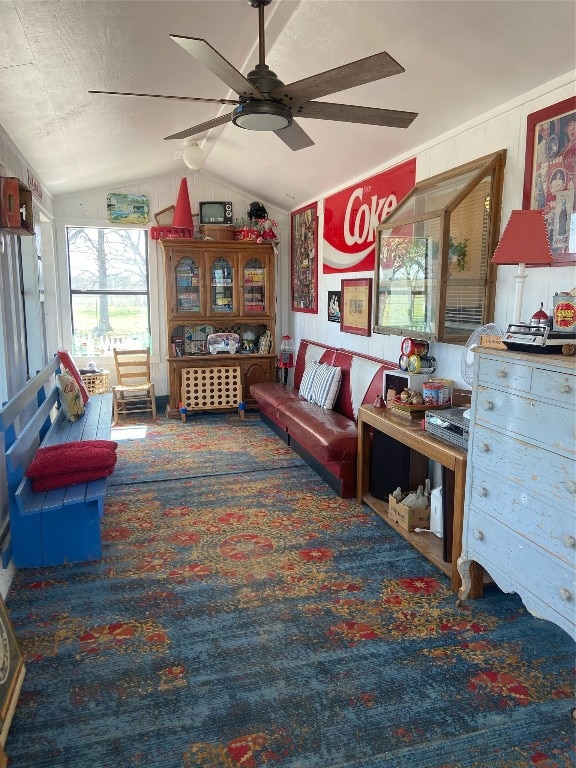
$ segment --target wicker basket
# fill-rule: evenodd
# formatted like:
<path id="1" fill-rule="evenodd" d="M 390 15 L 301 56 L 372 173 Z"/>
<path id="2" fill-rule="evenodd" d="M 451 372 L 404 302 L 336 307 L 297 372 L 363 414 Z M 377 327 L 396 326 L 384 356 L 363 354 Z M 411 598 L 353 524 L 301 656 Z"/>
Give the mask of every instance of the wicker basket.
<path id="1" fill-rule="evenodd" d="M 110 391 L 109 372 L 105 370 L 92 373 L 81 373 L 84 384 L 89 395 L 100 394 L 105 393 Z"/>

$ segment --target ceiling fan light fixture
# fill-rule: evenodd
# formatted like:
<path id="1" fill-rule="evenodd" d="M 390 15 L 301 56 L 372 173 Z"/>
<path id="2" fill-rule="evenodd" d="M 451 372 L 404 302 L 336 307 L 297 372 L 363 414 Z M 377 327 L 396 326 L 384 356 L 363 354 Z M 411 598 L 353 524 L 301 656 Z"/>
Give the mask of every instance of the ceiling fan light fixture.
<path id="1" fill-rule="evenodd" d="M 198 145 L 196 141 L 190 140 L 186 142 L 182 157 L 186 166 L 192 170 L 198 170 L 204 165 L 205 157 L 203 150 Z"/>
<path id="2" fill-rule="evenodd" d="M 259 131 L 278 131 L 291 125 L 293 120 L 291 110 L 284 105 L 278 102 L 261 100 L 263 101 L 250 101 L 242 103 L 235 108 L 232 114 L 232 122 L 237 126 L 248 130 Z"/>

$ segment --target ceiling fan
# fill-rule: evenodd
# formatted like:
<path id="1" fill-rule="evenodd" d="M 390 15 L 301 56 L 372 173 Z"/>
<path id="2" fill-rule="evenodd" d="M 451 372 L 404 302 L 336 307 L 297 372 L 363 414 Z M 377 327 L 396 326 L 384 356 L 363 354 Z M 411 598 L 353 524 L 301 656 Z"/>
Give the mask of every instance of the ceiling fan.
<path id="1" fill-rule="evenodd" d="M 313 141 L 295 121 L 294 117 L 312 118 L 390 127 L 407 128 L 417 116 L 418 113 L 315 101 L 314 99 L 404 72 L 404 68 L 387 53 L 382 52 L 286 85 L 276 75 L 265 63 L 264 9 L 272 0 L 247 0 L 259 13 L 259 64 L 245 77 L 204 39 L 170 35 L 173 40 L 238 94 L 239 99 L 219 99 L 89 90 L 89 93 L 159 98 L 236 105 L 233 111 L 166 137 L 166 140 L 183 139 L 206 131 L 231 121 L 237 126 L 249 130 L 274 132 L 291 150 L 295 151 L 314 145 Z"/>

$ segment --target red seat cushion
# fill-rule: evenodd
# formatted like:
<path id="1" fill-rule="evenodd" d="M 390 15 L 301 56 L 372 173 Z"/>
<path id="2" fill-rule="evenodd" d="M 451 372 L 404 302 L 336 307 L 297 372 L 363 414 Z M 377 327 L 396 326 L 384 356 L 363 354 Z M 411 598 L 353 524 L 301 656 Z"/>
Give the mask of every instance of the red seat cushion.
<path id="1" fill-rule="evenodd" d="M 51 487 L 57 487 L 84 482 L 110 474 L 116 462 L 116 441 L 95 440 L 91 441 L 78 441 L 39 448 L 34 458 L 24 474 L 34 480 L 46 480 L 50 478 L 66 478 L 67 481 Z M 87 473 L 91 476 L 69 482 L 71 477 L 82 476 Z M 96 477 L 92 476 L 94 472 L 102 472 Z M 34 481 L 32 487 L 36 490 Z"/>
<path id="2" fill-rule="evenodd" d="M 102 465 L 98 468 L 79 470 L 74 472 L 31 479 L 33 492 L 43 492 L 59 488 L 88 482 L 94 480 L 100 479 L 111 474 L 114 468 L 116 458 L 114 454 L 114 459 L 110 461 L 107 465 Z"/>

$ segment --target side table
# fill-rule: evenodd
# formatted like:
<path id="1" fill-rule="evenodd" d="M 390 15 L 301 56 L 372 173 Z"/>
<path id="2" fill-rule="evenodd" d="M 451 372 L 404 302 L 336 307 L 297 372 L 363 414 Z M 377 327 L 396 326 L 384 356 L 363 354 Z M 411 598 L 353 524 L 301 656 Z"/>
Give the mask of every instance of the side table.
<path id="1" fill-rule="evenodd" d="M 421 427 L 420 423 L 405 422 L 385 409 L 363 404 L 358 410 L 357 500 L 367 504 L 416 549 L 451 578 L 451 588 L 456 594 L 462 582 L 456 565 L 461 552 L 467 458 L 466 451 L 436 438 Z M 376 430 L 391 438 L 390 449 L 394 449 L 394 441 L 409 448 L 410 478 L 412 483 L 424 484 L 425 473 L 422 477 L 422 460 L 428 459 L 438 462 L 444 469 L 445 484 L 443 497 L 446 508 L 445 534 L 451 561 L 445 562 L 443 556 L 443 542 L 432 534 L 412 533 L 404 530 L 388 517 L 388 502 L 375 498 L 370 492 L 371 430 Z M 483 590 L 483 569 L 474 562 L 470 570 L 471 587 L 469 597 L 481 597 Z"/>

